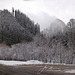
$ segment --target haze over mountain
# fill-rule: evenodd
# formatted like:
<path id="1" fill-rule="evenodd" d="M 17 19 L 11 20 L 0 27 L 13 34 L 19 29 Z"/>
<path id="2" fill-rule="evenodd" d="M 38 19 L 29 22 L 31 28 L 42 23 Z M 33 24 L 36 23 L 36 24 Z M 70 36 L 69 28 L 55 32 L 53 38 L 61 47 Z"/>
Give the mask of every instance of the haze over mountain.
<path id="1" fill-rule="evenodd" d="M 41 31 L 42 31 L 47 28 L 50 27 L 51 23 L 57 18 L 55 16 L 51 16 L 48 14 L 42 11 L 39 11 L 38 14 L 29 13 L 25 13 L 35 22 L 33 23 L 38 23 L 40 26 Z"/>
<path id="2" fill-rule="evenodd" d="M 46 34 L 46 36 L 52 36 L 58 33 L 59 32 L 63 32 L 66 25 L 65 24 L 63 21 L 57 18 L 54 20 L 52 21 L 54 22 L 51 22 L 50 26 L 43 31 L 43 34 Z"/>

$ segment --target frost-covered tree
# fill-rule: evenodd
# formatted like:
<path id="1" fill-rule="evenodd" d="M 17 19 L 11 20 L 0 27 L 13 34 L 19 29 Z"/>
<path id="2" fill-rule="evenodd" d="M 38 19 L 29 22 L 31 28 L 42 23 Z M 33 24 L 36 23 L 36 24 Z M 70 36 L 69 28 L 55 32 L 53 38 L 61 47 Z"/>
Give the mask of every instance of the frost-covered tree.
<path id="1" fill-rule="evenodd" d="M 32 19 L 30 19 L 24 14 L 18 10 L 15 10 L 15 17 L 16 19 L 22 27 L 23 27 L 33 35 L 35 34 L 35 25 L 33 21 L 30 20 Z"/>
<path id="2" fill-rule="evenodd" d="M 20 25 L 16 20 L 14 16 L 7 10 L 2 10 L 4 11 L 0 12 L 0 40 L 1 42 L 5 41 L 7 45 L 8 44 L 9 45 L 21 42 L 24 40 L 27 41 L 31 41 L 33 39 L 31 34 L 29 33 L 31 32 L 27 32 L 27 30 Z"/>

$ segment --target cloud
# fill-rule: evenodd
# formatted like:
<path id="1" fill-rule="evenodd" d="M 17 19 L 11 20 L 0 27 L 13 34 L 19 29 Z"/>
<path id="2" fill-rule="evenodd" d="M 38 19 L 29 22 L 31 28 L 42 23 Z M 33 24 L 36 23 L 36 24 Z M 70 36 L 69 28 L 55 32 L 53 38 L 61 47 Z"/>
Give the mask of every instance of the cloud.
<path id="1" fill-rule="evenodd" d="M 22 0 L 25 1 L 34 1 L 32 0 Z"/>
<path id="2" fill-rule="evenodd" d="M 10 12 L 13 6 L 15 9 L 20 9 L 22 12 L 27 13 L 32 13 L 36 15 L 37 14 L 39 14 L 41 16 L 39 13 L 39 11 L 45 12 L 46 14 L 50 15 L 55 16 L 62 20 L 66 23 L 68 22 L 70 18 L 75 18 L 75 0 L 0 0 L 0 9 L 4 9 L 5 8 L 10 10 Z"/>

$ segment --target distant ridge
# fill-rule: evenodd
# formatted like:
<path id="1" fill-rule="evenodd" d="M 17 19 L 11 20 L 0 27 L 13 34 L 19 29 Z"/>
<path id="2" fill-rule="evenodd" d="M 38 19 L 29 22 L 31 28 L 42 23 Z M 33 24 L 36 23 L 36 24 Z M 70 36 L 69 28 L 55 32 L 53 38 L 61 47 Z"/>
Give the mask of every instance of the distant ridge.
<path id="1" fill-rule="evenodd" d="M 59 32 L 63 32 L 65 27 L 65 23 L 61 20 L 57 18 L 58 19 L 56 19 L 52 22 L 48 28 L 43 31 L 43 34 L 46 34 L 46 36 L 52 36 Z"/>

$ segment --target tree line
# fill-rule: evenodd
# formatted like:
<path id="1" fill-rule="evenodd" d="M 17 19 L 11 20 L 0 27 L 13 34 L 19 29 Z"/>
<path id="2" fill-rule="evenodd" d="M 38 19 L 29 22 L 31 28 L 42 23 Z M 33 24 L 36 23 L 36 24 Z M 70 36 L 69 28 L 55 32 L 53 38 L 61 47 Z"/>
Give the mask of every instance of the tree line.
<path id="1" fill-rule="evenodd" d="M 75 64 L 75 19 L 70 19 L 70 20 L 67 24 L 67 26 L 66 24 L 63 31 L 62 31 L 58 28 L 56 28 L 60 30 L 59 32 L 57 29 L 58 32 L 49 37 L 49 36 L 44 37 L 46 36 L 40 32 L 40 26 L 37 24 L 33 24 L 35 23 L 31 20 L 23 13 L 18 10 L 16 10 L 12 9 L 12 13 L 11 14 L 8 10 L 4 10 L 0 12 L 0 40 L 1 44 L 3 42 L 7 44 L 7 45 L 11 45 L 11 48 L 10 48 L 7 46 L 1 46 L 0 49 L 0 59 L 13 60 L 24 60 L 22 61 L 31 60 L 37 60 L 45 62 L 56 63 L 60 63 Z M 50 32 L 49 33 L 50 35 Z M 40 34 L 37 34 L 38 33 Z M 22 42 L 24 43 L 21 43 Z"/>
<path id="2" fill-rule="evenodd" d="M 4 42 L 8 45 L 10 45 L 22 42 L 23 41 L 29 42 L 33 40 L 33 36 L 34 36 L 38 33 L 40 33 L 40 27 L 38 23 L 37 24 L 33 24 L 35 23 L 27 16 L 23 13 L 18 10 L 14 10 L 14 8 L 12 8 L 12 13 L 11 13 L 7 10 L 6 9 L 2 10 L 1 9 L 0 16 L 0 43 Z"/>
<path id="3" fill-rule="evenodd" d="M 52 50 L 53 49 L 54 50 L 53 54 L 55 55 L 50 54 L 52 55 L 52 61 L 53 59 L 56 63 L 56 60 L 59 60 L 60 63 L 64 63 L 73 64 L 75 63 L 75 19 L 70 19 L 70 21 L 66 24 L 68 25 L 65 25 L 63 33 L 62 31 L 59 31 L 59 32 L 48 39 L 49 43 L 48 44 L 50 49 Z M 54 60 L 53 58 L 54 56 Z M 56 52 L 56 53 L 55 54 L 55 52 Z M 56 59 L 56 57 L 57 57 L 57 58 Z"/>

